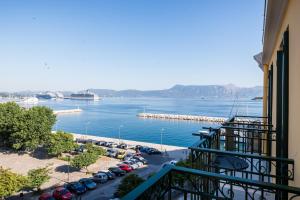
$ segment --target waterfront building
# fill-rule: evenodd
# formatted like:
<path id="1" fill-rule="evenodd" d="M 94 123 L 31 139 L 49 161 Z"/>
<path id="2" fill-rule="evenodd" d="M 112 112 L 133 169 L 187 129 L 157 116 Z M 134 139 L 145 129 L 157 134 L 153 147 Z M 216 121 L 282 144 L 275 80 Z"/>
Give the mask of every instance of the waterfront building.
<path id="1" fill-rule="evenodd" d="M 265 4 L 265 9 L 263 43 L 263 52 L 255 57 L 264 73 L 264 87 L 263 110 L 262 116 L 234 116 L 217 128 L 203 128 L 209 131 L 193 134 L 199 139 L 190 149 L 189 163 L 186 167 L 168 166 L 160 171 L 127 195 L 123 199 L 127 200 L 140 199 L 257 199 L 300 199 L 300 136 L 299 132 L 300 106 L 300 94 L 299 90 L 300 80 L 300 0 L 268 0 Z"/>

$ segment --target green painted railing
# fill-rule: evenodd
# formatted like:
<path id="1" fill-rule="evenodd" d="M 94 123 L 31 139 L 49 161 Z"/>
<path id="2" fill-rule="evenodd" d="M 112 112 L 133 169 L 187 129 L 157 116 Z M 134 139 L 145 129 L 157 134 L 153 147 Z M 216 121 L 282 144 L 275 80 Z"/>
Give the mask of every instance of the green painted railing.
<path id="1" fill-rule="evenodd" d="M 199 197 L 207 197 L 204 199 L 263 199 L 268 197 L 275 200 L 275 195 L 281 192 L 285 192 L 289 194 L 290 200 L 296 197 L 300 197 L 300 188 L 257 181 L 235 177 L 209 172 L 188 168 L 173 166 L 168 166 L 142 184 L 121 199 L 124 200 L 139 200 L 171 199 L 173 198 L 172 193 L 176 192 L 178 198 L 181 194 L 184 199 Z M 184 183 L 179 185 L 176 181 L 176 176 L 181 176 Z M 205 189 L 210 186 L 215 187 L 213 192 L 206 192 Z M 160 182 L 164 182 L 164 188 L 160 188 L 162 184 L 157 184 Z M 154 194 L 158 189 L 162 192 L 159 194 Z"/>

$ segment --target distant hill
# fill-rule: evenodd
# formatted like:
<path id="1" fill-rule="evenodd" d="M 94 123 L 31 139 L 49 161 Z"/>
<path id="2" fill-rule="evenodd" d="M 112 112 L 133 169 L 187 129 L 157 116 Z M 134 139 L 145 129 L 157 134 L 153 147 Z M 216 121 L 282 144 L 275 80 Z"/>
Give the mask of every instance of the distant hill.
<path id="1" fill-rule="evenodd" d="M 253 87 L 238 87 L 234 85 L 186 85 L 188 86 L 182 85 L 176 85 L 171 88 L 163 90 L 150 90 L 146 91 L 136 90 L 120 90 L 120 91 L 104 89 L 88 89 L 102 97 L 154 97 L 177 98 L 221 98 L 219 97 L 226 98 L 233 98 L 237 97 L 242 98 L 253 98 L 258 96 L 262 96 L 263 92 L 263 87 L 259 86 Z"/>
<path id="2" fill-rule="evenodd" d="M 150 97 L 173 98 L 237 98 L 249 98 L 251 99 L 261 97 L 263 94 L 263 86 L 249 87 L 238 87 L 234 85 L 230 84 L 231 85 L 176 85 L 168 89 L 160 90 L 149 90 L 145 91 L 139 90 L 119 90 L 121 91 L 106 89 L 87 89 L 97 94 L 101 97 Z M 11 93 L 4 92 L 0 92 L 0 96 L 4 97 L 9 95 L 18 96 L 33 96 L 40 92 L 46 92 L 44 91 L 23 91 Z M 69 96 L 74 92 L 68 91 L 59 91 L 66 96 Z"/>

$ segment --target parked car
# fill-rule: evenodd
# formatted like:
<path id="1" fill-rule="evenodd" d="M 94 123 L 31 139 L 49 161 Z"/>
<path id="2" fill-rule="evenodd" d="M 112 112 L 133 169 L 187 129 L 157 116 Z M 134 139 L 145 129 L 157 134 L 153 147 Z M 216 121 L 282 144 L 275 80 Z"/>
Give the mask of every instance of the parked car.
<path id="1" fill-rule="evenodd" d="M 122 164 L 118 166 L 121 170 L 123 170 L 127 173 L 131 172 L 133 170 L 129 165 L 125 164 Z"/>
<path id="2" fill-rule="evenodd" d="M 109 143 L 108 147 L 112 148 L 116 148 L 118 145 L 116 143 L 112 142 L 110 143 Z"/>
<path id="3" fill-rule="evenodd" d="M 108 175 L 107 177 L 106 173 L 100 173 L 102 172 L 95 174 L 93 177 L 93 181 L 97 183 L 106 183 L 108 180 Z"/>
<path id="4" fill-rule="evenodd" d="M 123 160 L 125 160 L 125 161 L 130 159 L 135 155 L 132 153 L 128 153 L 124 156 Z"/>
<path id="5" fill-rule="evenodd" d="M 73 197 L 73 195 L 70 191 L 64 187 L 59 187 L 55 189 L 53 193 L 53 197 L 57 200 L 71 200 Z"/>
<path id="6" fill-rule="evenodd" d="M 51 195 L 53 194 L 47 192 L 45 193 L 44 193 L 39 196 L 39 200 L 55 200 L 55 198 Z"/>
<path id="7" fill-rule="evenodd" d="M 86 189 L 84 185 L 79 182 L 70 182 L 72 183 L 68 183 L 66 186 L 66 187 L 69 191 L 78 195 L 82 194 L 86 192 Z"/>
<path id="8" fill-rule="evenodd" d="M 158 150 L 154 148 L 150 148 L 145 152 L 149 155 L 157 154 L 161 154 L 161 151 Z"/>
<path id="9" fill-rule="evenodd" d="M 126 153 L 125 151 L 121 150 L 122 151 L 118 151 L 116 158 L 121 159 L 123 159 L 125 157 Z"/>
<path id="10" fill-rule="evenodd" d="M 81 183 L 89 190 L 95 189 L 97 185 L 91 178 L 83 178 L 78 181 Z"/>
<path id="11" fill-rule="evenodd" d="M 106 142 L 104 141 L 97 141 L 95 144 L 99 146 L 106 146 Z"/>
<path id="12" fill-rule="evenodd" d="M 123 170 L 117 167 L 112 167 L 108 169 L 109 171 L 113 173 L 117 176 L 122 176 L 126 174 L 126 171 Z"/>
<path id="13" fill-rule="evenodd" d="M 107 149 L 106 154 L 108 157 L 113 157 L 114 159 L 117 155 L 118 151 L 115 149 Z"/>
<path id="14" fill-rule="evenodd" d="M 150 149 L 149 147 L 145 146 L 140 146 L 142 147 L 138 148 L 139 151 L 143 153 L 147 153 Z"/>
<path id="15" fill-rule="evenodd" d="M 109 180 L 111 180 L 115 179 L 115 174 L 108 170 L 105 170 L 97 172 L 100 173 L 105 173 L 107 176 Z"/>
<path id="16" fill-rule="evenodd" d="M 86 151 L 87 151 L 82 144 L 81 146 L 78 146 L 77 149 L 76 147 L 74 151 L 76 152 L 74 153 L 82 153 Z"/>
<path id="17" fill-rule="evenodd" d="M 77 137 L 75 141 L 78 143 L 85 143 L 86 141 L 86 139 L 78 138 Z"/>
<path id="18" fill-rule="evenodd" d="M 124 143 L 122 143 L 118 145 L 117 148 L 123 149 L 127 149 L 128 147 L 128 145 Z"/>
<path id="19" fill-rule="evenodd" d="M 148 162 L 146 159 L 140 156 L 133 156 L 134 159 L 138 160 L 144 164 L 147 164 Z"/>
<path id="20" fill-rule="evenodd" d="M 140 161 L 136 159 L 132 158 L 128 161 L 138 166 L 138 168 L 143 166 L 143 163 Z"/>
<path id="21" fill-rule="evenodd" d="M 174 160 L 170 160 L 172 161 L 167 162 L 162 165 L 162 169 L 163 168 L 169 165 L 176 165 L 178 161 Z"/>
<path id="22" fill-rule="evenodd" d="M 123 164 L 125 164 L 129 166 L 134 170 L 140 167 L 135 163 L 134 162 L 129 160 L 130 161 L 124 161 L 120 164 L 119 165 L 119 166 Z"/>

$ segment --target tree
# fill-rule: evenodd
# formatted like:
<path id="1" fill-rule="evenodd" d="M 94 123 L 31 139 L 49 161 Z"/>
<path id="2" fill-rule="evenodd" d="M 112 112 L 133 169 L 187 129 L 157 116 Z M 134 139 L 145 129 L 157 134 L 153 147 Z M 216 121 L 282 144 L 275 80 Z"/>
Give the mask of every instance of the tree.
<path id="1" fill-rule="evenodd" d="M 11 195 L 19 191 L 27 184 L 27 180 L 25 176 L 20 175 L 10 171 L 9 169 L 5 169 L 1 167 L 0 168 L 0 199 Z"/>
<path id="2" fill-rule="evenodd" d="M 129 193 L 130 192 L 138 186 L 145 181 L 144 179 L 135 174 L 131 174 L 127 176 L 121 181 L 121 182 L 118 187 L 116 194 L 118 197 L 122 197 Z"/>
<path id="3" fill-rule="evenodd" d="M 37 106 L 29 109 L 22 108 L 17 104 L 13 102 L 7 102 L 9 103 L 0 104 L 0 144 L 6 146 L 13 148 L 17 150 L 27 150 L 31 151 L 35 149 L 40 145 L 43 145 L 48 140 L 51 133 L 52 126 L 55 124 L 56 118 L 52 110 L 46 107 Z"/>
<path id="4" fill-rule="evenodd" d="M 43 145 L 49 140 L 51 133 L 52 127 L 56 120 L 56 118 L 51 109 L 46 107 L 36 106 L 24 111 L 23 110 L 22 119 L 17 125 L 17 131 L 11 134 L 10 139 L 12 143 L 12 147 L 17 150 L 27 150 L 32 151 L 36 149 L 39 145 Z"/>
<path id="5" fill-rule="evenodd" d="M 40 190 L 41 185 L 47 182 L 50 178 L 49 174 L 51 169 L 47 166 L 48 167 L 44 167 L 30 170 L 28 173 L 28 186 L 33 189 L 37 189 Z"/>
<path id="6" fill-rule="evenodd" d="M 71 161 L 71 166 L 79 169 L 85 168 L 88 171 L 87 167 L 92 164 L 96 162 L 98 158 L 98 157 L 99 156 L 94 153 L 85 152 L 83 153 L 82 153 L 74 157 Z"/>
<path id="7" fill-rule="evenodd" d="M 84 145 L 84 147 L 87 151 L 89 153 L 93 153 L 97 155 L 98 157 L 101 156 L 105 155 L 106 154 L 106 150 L 100 147 L 96 146 L 91 143 L 88 143 Z"/>
<path id="8" fill-rule="evenodd" d="M 77 145 L 72 134 L 67 133 L 62 131 L 58 131 L 58 132 L 51 134 L 48 141 L 46 143 L 46 147 L 48 151 L 48 154 L 55 156 L 58 156 L 65 152 L 69 152 L 75 149 Z"/>
<path id="9" fill-rule="evenodd" d="M 24 111 L 24 109 L 14 102 L 10 102 L 6 103 L 0 104 L 0 142 L 1 146 L 10 146 L 10 137 L 14 132 L 18 131 L 18 125 L 22 120 L 22 114 Z"/>

